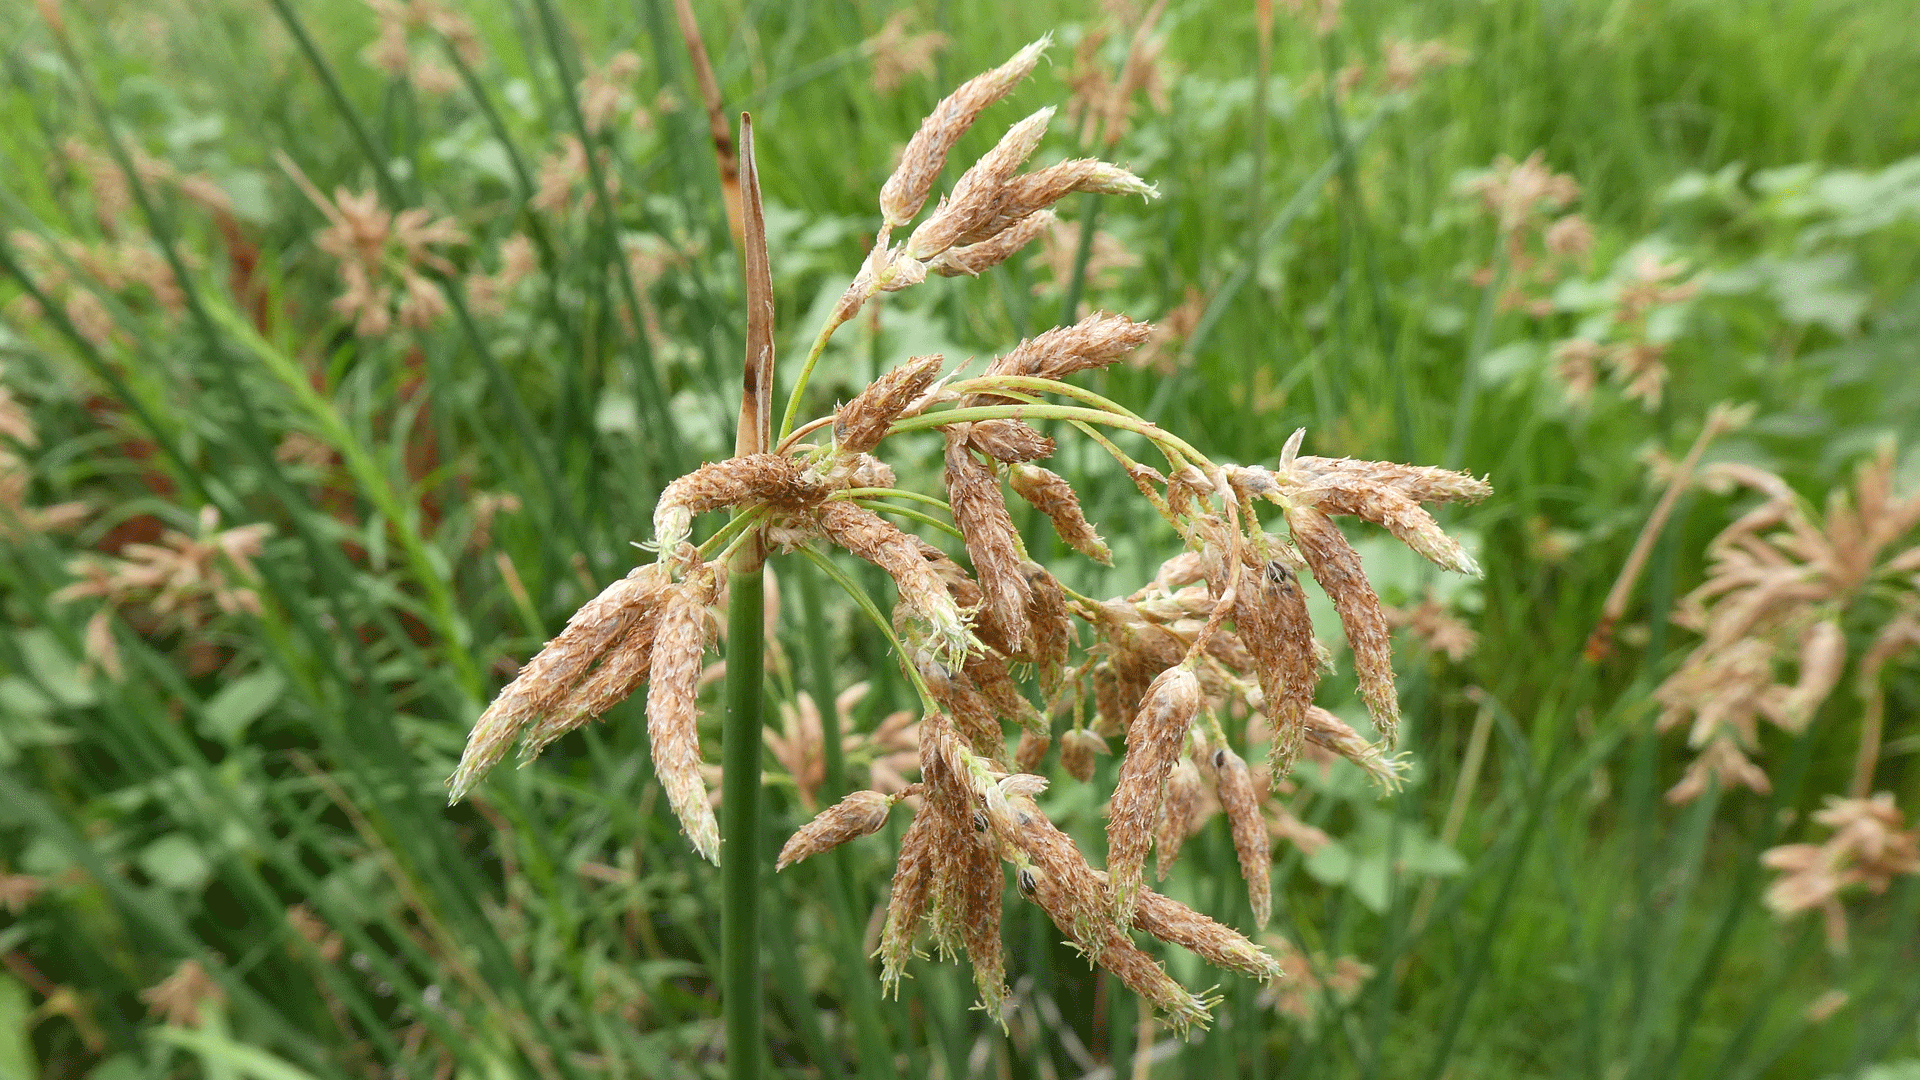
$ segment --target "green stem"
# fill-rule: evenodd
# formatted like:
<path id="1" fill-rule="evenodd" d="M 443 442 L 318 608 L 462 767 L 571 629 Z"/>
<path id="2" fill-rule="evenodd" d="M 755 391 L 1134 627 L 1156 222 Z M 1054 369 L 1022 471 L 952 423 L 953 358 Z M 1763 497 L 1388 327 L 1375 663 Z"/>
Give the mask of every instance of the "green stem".
<path id="1" fill-rule="evenodd" d="M 1477 393 L 1479 368 L 1488 350 L 1492 330 L 1497 314 L 1497 301 L 1505 283 L 1508 267 L 1504 234 L 1496 248 L 1493 273 L 1483 292 L 1475 322 L 1466 363 L 1463 370 L 1449 442 L 1442 466 L 1447 469 L 1459 469 L 1462 463 Z"/>
<path id="2" fill-rule="evenodd" d="M 1215 467 L 1208 457 L 1182 439 L 1151 423 L 1104 410 L 1069 406 L 1020 404 L 1000 406 L 965 407 L 924 414 L 897 421 L 889 430 L 889 435 L 937 428 L 955 424 L 997 419 L 1052 419 L 1084 422 L 1127 430 L 1143 436 L 1158 445 L 1172 448 L 1206 470 L 1212 471 Z"/>
<path id="3" fill-rule="evenodd" d="M 759 808 L 761 769 L 763 686 L 764 576 L 757 564 L 751 571 L 731 571 L 726 686 L 726 711 L 723 730 L 722 873 L 722 999 L 726 1036 L 727 1080 L 760 1080 L 763 1051 L 763 1007 L 759 952 L 761 836 Z"/>
<path id="4" fill-rule="evenodd" d="M 821 329 L 809 350 L 788 400 L 782 419 L 777 443 L 785 440 L 792 431 L 804 392 L 814 369 L 832 335 L 843 322 L 836 313 Z"/>

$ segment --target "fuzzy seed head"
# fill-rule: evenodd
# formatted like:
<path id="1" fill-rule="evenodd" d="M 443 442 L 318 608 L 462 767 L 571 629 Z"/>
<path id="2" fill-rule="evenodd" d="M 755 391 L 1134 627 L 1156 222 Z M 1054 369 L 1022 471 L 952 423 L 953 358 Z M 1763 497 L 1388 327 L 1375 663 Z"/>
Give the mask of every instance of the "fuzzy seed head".
<path id="1" fill-rule="evenodd" d="M 969 446 L 984 455 L 1001 462 L 1025 463 L 1051 456 L 1055 448 L 1055 441 L 1022 421 L 1011 419 L 1000 419 L 969 423 Z"/>
<path id="2" fill-rule="evenodd" d="M 844 453 L 861 453 L 873 449 L 886 434 L 889 427 L 936 379 L 944 361 L 940 354 L 912 358 L 876 379 L 839 410 L 833 428 L 834 445 Z"/>
<path id="3" fill-rule="evenodd" d="M 776 870 L 782 870 L 797 862 L 855 839 L 879 831 L 885 824 L 896 797 L 869 790 L 854 791 L 831 807 L 820 813 L 795 833 L 783 847 L 776 861 Z"/>
<path id="4" fill-rule="evenodd" d="M 913 231 L 905 246 L 907 255 L 922 260 L 929 259 L 953 246 L 957 238 L 979 229 L 991 216 L 1009 181 L 1038 145 L 1055 110 L 1048 106 L 1011 127 L 997 145 L 964 173 L 935 213 Z M 986 233 L 975 240 L 987 239 Z"/>
<path id="5" fill-rule="evenodd" d="M 856 556 L 881 567 L 895 582 L 902 602 L 913 617 L 922 622 L 931 643 L 944 665 L 951 666 L 965 656 L 975 641 L 950 591 L 931 563 L 923 557 L 919 543 L 874 512 L 842 499 L 825 502 L 817 512 L 817 521 L 828 539 Z"/>
<path id="6" fill-rule="evenodd" d="M 1165 796 L 1155 828 L 1155 861 L 1156 879 L 1164 881 L 1175 863 L 1187 837 L 1193 833 L 1200 823 L 1196 819 L 1204 792 L 1201 774 L 1190 758 L 1183 757 L 1169 776 Z"/>
<path id="7" fill-rule="evenodd" d="M 1112 363 L 1145 342 L 1152 332 L 1151 324 L 1135 322 L 1123 315 L 1096 312 L 1071 325 L 1052 329 L 1025 340 L 989 365 L 986 375 L 1017 375 L 1056 379 Z"/>
<path id="8" fill-rule="evenodd" d="M 763 452 L 707 464 L 671 482 L 663 492 L 654 514 L 655 544 L 662 552 L 673 550 L 688 537 L 692 518 L 708 512 L 755 503 L 766 503 L 785 510 L 799 510 L 820 502 L 828 492 L 799 459 Z"/>
<path id="9" fill-rule="evenodd" d="M 888 989 L 898 998 L 898 985 L 908 959 L 913 953 L 913 940 L 931 897 L 933 881 L 933 860 L 940 813 L 928 799 L 916 813 L 901 843 L 880 944 L 876 954 L 881 959 L 883 996 Z"/>
<path id="10" fill-rule="evenodd" d="M 946 161 L 947 154 L 986 108 L 999 100 L 1032 71 L 1051 41 L 1050 34 L 1024 48 L 1003 64 L 968 81 L 943 100 L 927 116 L 903 152 L 900 165 L 882 187 L 879 203 L 886 225 L 896 228 L 906 225 L 919 213 Z"/>
<path id="11" fill-rule="evenodd" d="M 975 276 L 1004 262 L 1053 227 L 1058 219 L 1052 209 L 1045 209 L 1016 220 L 986 239 L 974 243 L 947 248 L 927 264 L 932 273 L 942 276 Z"/>
<path id="12" fill-rule="evenodd" d="M 1008 470 L 1009 484 L 1019 496 L 1049 518 L 1057 534 L 1069 547 L 1103 565 L 1111 565 L 1111 550 L 1085 516 L 1076 492 L 1064 478 L 1044 468 L 1028 464 L 1016 464 Z"/>
<path id="13" fill-rule="evenodd" d="M 1112 753 L 1106 742 L 1093 732 L 1083 729 L 1075 729 L 1065 733 L 1061 739 L 1060 765 L 1073 778 L 1082 782 L 1090 781 L 1095 770 L 1095 755 Z"/>
<path id="14" fill-rule="evenodd" d="M 1305 712 L 1313 703 L 1319 668 L 1318 651 L 1301 581 L 1284 563 L 1274 559 L 1244 574 L 1235 601 L 1236 636 L 1250 655 L 1264 698 L 1264 708 L 1273 724 L 1275 737 L 1269 754 L 1275 777 L 1289 775 L 1303 736 Z"/>
<path id="15" fill-rule="evenodd" d="M 943 429 L 946 438 L 945 479 L 954 520 L 962 533 L 992 617 L 1015 652 L 1026 652 L 1030 630 L 1026 610 L 1029 600 L 1027 583 L 1021 571 L 1019 536 L 1009 514 L 998 482 L 991 470 L 976 460 L 967 449 L 968 425 L 954 425 Z"/>
<path id="16" fill-rule="evenodd" d="M 1246 762 L 1225 744 L 1209 747 L 1208 759 L 1213 769 L 1218 796 L 1229 820 L 1234 844 L 1243 877 L 1246 881 L 1256 927 L 1264 927 L 1271 917 L 1272 900 L 1271 881 L 1271 843 L 1261 808 L 1261 800 Z"/>
<path id="17" fill-rule="evenodd" d="M 1390 747 L 1397 733 L 1398 705 L 1393 671 L 1390 630 L 1378 596 L 1366 577 L 1358 555 L 1330 519 L 1314 508 L 1296 506 L 1285 512 L 1289 528 L 1313 575 L 1334 605 L 1353 652 L 1360 693 L 1381 736 Z"/>
<path id="18" fill-rule="evenodd" d="M 707 608 L 717 595 L 717 578 L 711 567 L 703 567 L 667 594 L 651 659 L 647 706 L 649 738 L 656 772 L 670 804 L 696 851 L 715 865 L 719 864 L 720 842 L 718 828 L 700 771 L 702 757 L 698 739 L 698 684 L 710 621 Z"/>
<path id="19" fill-rule="evenodd" d="M 1200 681 L 1192 670 L 1177 666 L 1162 673 L 1149 686 L 1139 710 L 1127 731 L 1126 750 L 1111 803 L 1108 830 L 1109 847 L 1110 901 L 1117 921 L 1128 921 L 1143 881 L 1145 860 L 1169 779 L 1201 702 Z"/>
<path id="20" fill-rule="evenodd" d="M 1281 976 L 1280 964 L 1273 956 L 1236 931 L 1170 898 L 1146 888 L 1136 908 L 1132 926 L 1160 940 L 1186 948 L 1217 966 L 1242 973 L 1264 983 Z"/>

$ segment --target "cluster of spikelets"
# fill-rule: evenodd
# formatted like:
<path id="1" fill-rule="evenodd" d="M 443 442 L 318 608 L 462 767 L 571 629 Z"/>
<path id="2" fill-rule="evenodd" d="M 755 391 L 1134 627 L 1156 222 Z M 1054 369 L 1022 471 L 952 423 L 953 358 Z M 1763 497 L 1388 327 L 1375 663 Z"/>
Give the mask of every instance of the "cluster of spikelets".
<path id="1" fill-rule="evenodd" d="M 1846 929 L 1840 894 L 1860 886 L 1881 893 L 1897 875 L 1920 873 L 1920 827 L 1908 827 L 1890 793 L 1870 795 L 1883 740 L 1885 705 L 1883 675 L 1890 662 L 1920 648 L 1920 492 L 1898 497 L 1893 488 L 1895 453 L 1890 444 L 1860 468 L 1851 490 L 1832 491 L 1823 515 L 1813 513 L 1779 476 L 1750 466 L 1723 463 L 1707 469 L 1705 483 L 1747 487 L 1764 497 L 1711 542 L 1708 579 L 1683 601 L 1675 619 L 1702 637 L 1682 666 L 1657 690 L 1663 731 L 1686 725 L 1696 757 L 1667 797 L 1676 802 L 1692 801 L 1713 786 L 1770 792 L 1772 783 L 1756 756 L 1763 721 L 1795 736 L 1805 734 L 1852 667 L 1860 707 L 1858 749 L 1848 792 L 1812 817 L 1833 834 L 1824 843 L 1777 846 L 1762 857 L 1767 866 L 1784 872 L 1767 893 L 1768 907 L 1783 917 L 1820 909 L 1834 949 L 1844 948 Z M 1865 642 L 1850 645 L 1849 632 Z"/>
<path id="2" fill-rule="evenodd" d="M 653 515 L 658 561 L 637 569 L 582 608 L 479 718 L 450 787 L 458 799 L 519 740 L 526 759 L 645 684 L 654 768 L 695 849 L 717 863 L 720 841 L 700 770 L 696 698 L 701 655 L 712 636 L 720 567 L 745 543 L 812 556 L 835 546 L 886 571 L 899 598 L 884 626 L 920 699 L 919 781 L 897 792 L 855 791 L 805 825 L 780 853 L 780 867 L 881 829 L 895 805 L 912 804 L 879 948 L 883 983 L 896 987 L 923 923 L 941 953 L 969 957 L 983 1004 L 997 1016 L 1007 994 L 999 929 L 1005 870 L 1089 960 L 1108 969 L 1181 1028 L 1208 1020 L 1210 1002 L 1178 985 L 1130 936 L 1135 929 L 1262 981 L 1279 975 L 1279 962 L 1242 934 L 1146 887 L 1145 858 L 1158 843 L 1163 875 L 1209 778 L 1228 817 L 1257 922 L 1270 916 L 1270 838 L 1263 805 L 1303 749 L 1348 757 L 1389 787 L 1403 768 L 1391 751 L 1398 719 L 1387 616 L 1334 516 L 1355 516 L 1381 526 L 1442 567 L 1475 574 L 1478 567 L 1421 506 L 1487 496 L 1485 482 L 1440 469 L 1300 455 L 1297 432 L 1273 468 L 1215 464 L 1188 443 L 1064 378 L 1118 361 L 1148 338 L 1151 326 L 1099 312 L 1018 344 L 974 378 L 942 377 L 940 356 L 909 358 L 830 415 L 787 431 L 776 449 L 706 465 L 667 486 Z M 1071 191 L 1152 192 L 1124 169 L 1090 160 L 1017 173 L 1047 124 L 1047 110 L 1016 125 L 899 245 L 888 234 L 918 217 L 948 150 L 980 113 L 1034 67 L 1044 41 L 962 87 L 927 118 L 880 196 L 885 222 L 870 257 L 815 347 L 869 298 L 940 273 L 973 273 L 1008 257 L 1052 218 L 1047 206 Z M 1187 544 L 1140 592 L 1103 601 L 1076 593 L 1028 555 L 1008 510 L 1008 488 L 1046 515 L 1067 545 L 1103 564 L 1110 555 L 1065 479 L 1035 463 L 1055 449 L 1037 420 L 1061 421 L 1113 454 L 1141 495 Z M 1109 816 L 1107 868 L 1095 869 L 1035 801 L 1049 781 L 1035 773 L 1050 747 L 1051 716 L 1070 710 L 1074 720 L 1059 749 L 1063 772 L 1085 782 L 1107 737 L 1125 740 Z M 1309 574 L 1331 598 L 1352 649 L 1360 690 L 1381 738 L 1373 743 L 1313 702 L 1330 654 L 1314 637 L 1302 579 Z M 935 430 L 944 438 L 945 501 L 896 489 L 894 471 L 872 453 L 893 434 Z M 901 497 L 945 506 L 970 566 L 883 518 Z M 1263 778 L 1244 760 L 1221 722 L 1235 715 L 1272 739 Z M 1165 471 L 1130 459 L 1101 429 L 1141 436 L 1167 458 Z M 700 545 L 691 542 L 694 519 L 728 509 L 733 519 Z M 1285 536 L 1266 531 L 1258 517 L 1263 503 L 1285 523 Z M 1010 752 L 1006 724 L 1022 732 Z"/>

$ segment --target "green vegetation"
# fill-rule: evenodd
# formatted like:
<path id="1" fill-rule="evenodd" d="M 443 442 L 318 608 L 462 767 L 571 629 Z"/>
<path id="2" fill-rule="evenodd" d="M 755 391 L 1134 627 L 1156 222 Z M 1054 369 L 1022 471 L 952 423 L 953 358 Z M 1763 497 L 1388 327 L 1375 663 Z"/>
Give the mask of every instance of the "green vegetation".
<path id="1" fill-rule="evenodd" d="M 1865 779 L 1913 820 L 1920 811 L 1920 656 L 1893 629 L 1920 618 L 1913 521 L 1880 540 L 1879 575 L 1794 610 L 1835 626 L 1845 662 L 1806 723 L 1764 722 L 1744 752 L 1770 782 L 1665 798 L 1689 774 L 1695 702 L 1665 731 L 1656 690 L 1720 655 L 1672 617 L 1713 570 L 1708 542 L 1762 500 L 1743 467 L 1781 476 L 1830 539 L 1845 540 L 1828 502 L 1886 447 L 1894 492 L 1920 491 L 1920 23 L 1900 0 L 1506 0 L 1278 5 L 1263 60 L 1259 5 L 1174 4 L 1142 38 L 1126 117 L 1082 138 L 1083 109 L 1125 65 L 1145 10 L 922 4 L 904 25 L 872 5 L 727 3 L 696 8 L 727 109 L 753 111 L 778 313 L 778 401 L 872 236 L 875 196 L 904 140 L 945 90 L 1053 30 L 1052 60 L 961 143 L 945 183 L 1021 114 L 1063 104 L 1039 160 L 1098 152 L 1158 184 L 1158 200 L 1070 200 L 1062 231 L 980 279 L 940 279 L 872 306 L 833 340 L 807 390 L 813 416 L 909 355 L 990 356 L 1090 305 L 1161 322 L 1167 333 L 1086 384 L 1183 434 L 1215 460 L 1270 464 L 1302 425 L 1308 453 L 1448 465 L 1490 477 L 1494 498 L 1445 516 L 1487 575 L 1446 581 L 1373 530 L 1351 532 L 1382 595 L 1408 614 L 1396 651 L 1413 779 L 1387 800 L 1347 763 L 1302 766 L 1275 844 L 1273 947 L 1290 974 L 1270 989 L 1166 956 L 1181 983 L 1225 995 L 1213 1029 L 1177 1042 L 1009 892 L 1007 1028 L 978 1013 L 964 966 L 915 961 L 896 1001 L 882 998 L 872 951 L 901 826 L 773 875 L 774 851 L 819 806 L 900 763 L 889 716 L 916 704 L 879 633 L 834 583 L 891 588 L 867 566 L 776 557 L 767 581 L 767 782 L 761 797 L 767 1067 L 779 1076 L 1790 1077 L 1909 1077 L 1920 1069 L 1920 874 L 1891 872 L 1840 893 L 1844 947 L 1820 909 L 1776 917 L 1762 851 L 1833 836 L 1812 814 Z M 732 449 L 744 344 L 743 287 L 701 99 L 670 0 L 416 4 L 50 0 L 0 11 L 0 959 L 0 1077 L 721 1076 L 721 873 L 692 852 L 652 775 L 642 705 L 630 702 L 449 810 L 444 784 L 484 703 L 579 605 L 638 562 L 663 483 Z M 1131 592 L 1179 547 L 1176 536 L 1123 508 L 1134 487 L 1091 446 L 1053 457 L 1114 549 L 1111 570 L 1078 559 L 1032 514 L 1025 539 L 1089 596 Z M 1164 891 L 1245 930 L 1249 912 L 1225 820 L 1192 835 Z M 1720 402 L 1751 404 L 1752 418 L 1706 442 L 1611 624 L 1604 605 L 1676 470 Z M 1114 757 L 1091 785 L 1058 778 L 1043 805 L 1098 860 Z M 1767 692 L 1807 683 L 1796 624 L 1754 628 Z M 1364 730 L 1345 653 L 1321 700 Z M 702 734 L 717 770 L 723 691 L 704 690 Z M 936 439 L 900 484 L 938 491 Z"/>

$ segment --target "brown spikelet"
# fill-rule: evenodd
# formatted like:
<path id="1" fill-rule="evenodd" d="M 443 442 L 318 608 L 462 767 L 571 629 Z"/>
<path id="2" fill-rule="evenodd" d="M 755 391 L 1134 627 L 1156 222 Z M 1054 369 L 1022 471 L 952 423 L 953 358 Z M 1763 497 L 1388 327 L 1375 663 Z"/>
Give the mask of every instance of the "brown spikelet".
<path id="1" fill-rule="evenodd" d="M 717 593 L 717 579 L 711 567 L 701 567 L 667 595 L 652 653 L 647 701 L 648 731 L 655 770 L 671 806 L 696 851 L 718 866 L 720 842 L 717 825 L 700 770 L 702 758 L 698 737 L 698 683 L 709 624 L 708 607 Z"/>
<path id="2" fill-rule="evenodd" d="M 840 499 L 823 504 L 815 517 L 828 539 L 856 556 L 883 568 L 895 582 L 903 604 L 930 628 L 944 664 L 965 654 L 972 640 L 953 596 L 934 565 L 923 554 L 923 543 L 908 535 L 874 512 Z"/>
<path id="3" fill-rule="evenodd" d="M 1111 753 L 1105 741 L 1092 732 L 1084 729 L 1075 729 L 1067 732 L 1061 737 L 1060 765 L 1074 779 L 1084 782 L 1091 780 L 1095 766 L 1094 755 Z"/>
<path id="4" fill-rule="evenodd" d="M 776 870 L 783 870 L 793 864 L 857 838 L 869 835 L 884 827 L 890 810 L 899 797 L 862 789 L 849 794 L 839 802 L 818 814 L 791 836 L 777 857 Z"/>
<path id="5" fill-rule="evenodd" d="M 954 521 L 963 535 L 988 608 L 1014 652 L 1026 652 L 1029 640 L 1027 583 L 1019 568 L 1020 558 L 1018 537 L 998 482 L 991 470 L 976 460 L 966 448 L 967 425 L 956 425 L 943 429 L 946 438 L 945 479 Z"/>
<path id="6" fill-rule="evenodd" d="M 873 449 L 882 439 L 890 426 L 913 401 L 926 391 L 938 375 L 944 361 L 940 354 L 912 358 L 876 379 L 837 412 L 833 428 L 834 445 L 844 452 L 863 452 Z"/>
<path id="7" fill-rule="evenodd" d="M 1160 964 L 1117 932 L 1103 947 L 1098 961 L 1132 991 L 1149 1002 L 1163 1014 L 1166 1022 L 1176 1035 L 1183 1035 L 1193 1026 L 1207 1027 L 1211 1019 L 1210 1002 L 1189 992 L 1168 974 Z"/>
<path id="8" fill-rule="evenodd" d="M 1187 733 L 1200 707 L 1200 683 L 1193 670 L 1177 666 L 1164 672 L 1152 682 L 1127 732 L 1125 753 L 1112 799 L 1108 827 L 1108 864 L 1112 908 L 1118 922 L 1128 921 L 1143 881 L 1145 861 L 1169 776 L 1179 758 Z"/>
<path id="9" fill-rule="evenodd" d="M 1059 219 L 1051 209 L 1039 211 L 1013 222 L 987 239 L 974 243 L 948 248 L 926 264 L 932 273 L 942 276 L 976 276 L 1004 262 L 1037 238 L 1049 232 Z"/>
<path id="10" fill-rule="evenodd" d="M 1003 733 L 992 705 L 963 671 L 952 671 L 923 653 L 917 661 L 924 680 L 936 701 L 947 710 L 956 728 L 975 752 L 996 762 L 1003 762 L 1007 759 Z"/>
<path id="11" fill-rule="evenodd" d="M 1474 576 L 1481 575 L 1480 567 L 1458 542 L 1444 532 L 1436 520 L 1414 500 L 1393 487 L 1371 482 L 1349 487 L 1319 487 L 1288 493 L 1297 504 L 1314 506 L 1325 513 L 1356 516 L 1385 528 L 1406 545 L 1443 569 Z"/>
<path id="12" fill-rule="evenodd" d="M 1000 858 L 984 837 L 977 834 L 960 845 L 963 855 L 958 868 L 962 944 L 972 968 L 981 1007 L 992 1018 L 999 1020 L 1008 992 L 1005 981 L 1005 961 L 1000 929 L 1005 880 Z"/>
<path id="13" fill-rule="evenodd" d="M 995 207 L 1016 172 L 1036 148 L 1055 110 L 1048 106 L 1010 127 L 995 147 L 964 172 L 934 214 L 915 229 L 904 246 L 907 256 L 925 261 L 953 246 L 963 236 L 977 232 L 994 214 Z M 976 242 L 991 236 L 993 232 L 979 232 L 966 242 Z"/>
<path id="14" fill-rule="evenodd" d="M 1165 795 L 1155 827 L 1155 879 L 1164 881 L 1177 859 L 1186 839 L 1196 828 L 1195 816 L 1203 793 L 1201 774 L 1189 757 L 1183 757 L 1169 776 Z"/>
<path id="15" fill-rule="evenodd" d="M 1272 900 L 1271 881 L 1271 842 L 1261 810 L 1259 794 L 1245 761 L 1229 747 L 1217 744 L 1210 747 L 1209 760 L 1214 772 L 1218 796 L 1230 823 L 1233 841 L 1243 877 L 1246 881 L 1256 927 L 1264 927 L 1271 917 Z"/>
<path id="16" fill-rule="evenodd" d="M 1026 610 L 1031 631 L 1031 648 L 1025 658 L 1036 665 L 1042 694 L 1050 696 L 1057 690 L 1073 645 L 1077 639 L 1063 587 L 1053 575 L 1038 563 L 1026 559 L 1020 566 L 1028 587 L 1028 602 Z"/>
<path id="17" fill-rule="evenodd" d="M 451 801 L 459 801 L 484 774 L 499 762 L 529 722 L 553 710 L 594 663 L 646 614 L 655 610 L 669 582 L 666 565 L 652 564 L 636 568 L 576 611 L 565 628 L 525 665 L 475 723 L 458 768 L 449 781 Z"/>
<path id="18" fill-rule="evenodd" d="M 655 542 L 667 551 L 687 537 L 692 518 L 711 511 L 754 503 L 766 503 L 787 510 L 803 509 L 820 501 L 827 493 L 825 486 L 797 459 L 774 453 L 756 453 L 707 464 L 671 482 L 664 490 L 654 512 Z"/>
<path id="19" fill-rule="evenodd" d="M 1476 502 L 1491 496 L 1492 488 L 1488 482 L 1467 474 L 1441 468 L 1359 460 L 1348 458 L 1333 459 L 1311 456 L 1300 456 L 1293 459 L 1286 477 L 1304 487 L 1348 487 L 1352 481 L 1366 481 L 1388 486 L 1418 503 Z"/>
<path id="20" fill-rule="evenodd" d="M 548 745 L 568 732 L 585 725 L 637 691 L 650 677 L 653 649 L 659 626 L 660 608 L 644 613 L 607 652 L 601 663 L 529 730 L 520 752 L 522 762 L 533 760 Z"/>
<path id="21" fill-rule="evenodd" d="M 1052 743 L 1051 736 L 1029 730 L 1023 732 L 1016 746 L 1014 757 L 1015 765 L 1022 773 L 1037 773 Z"/>
<path id="22" fill-rule="evenodd" d="M 1071 325 L 1051 329 L 1021 343 L 989 365 L 985 375 L 1015 375 L 1059 379 L 1074 373 L 1104 366 L 1117 360 L 1147 340 L 1153 330 L 1151 324 L 1135 322 L 1123 315 L 1096 312 Z"/>
<path id="23" fill-rule="evenodd" d="M 1393 674 L 1390 630 L 1379 598 L 1365 575 L 1358 555 L 1329 518 L 1311 507 L 1294 507 L 1285 512 L 1288 525 L 1314 576 L 1333 603 L 1352 649 L 1360 692 L 1383 739 L 1391 746 L 1397 734 L 1398 706 Z"/>
<path id="24" fill-rule="evenodd" d="M 1052 206 L 1068 195 L 1078 192 L 1109 195 L 1135 195 L 1150 199 L 1157 196 L 1156 189 L 1124 168 L 1092 157 L 1066 161 L 1012 178 L 1002 186 L 990 212 L 980 215 L 955 234 L 949 242 L 965 245 L 979 242 L 1012 227 L 1022 219 Z"/>
<path id="25" fill-rule="evenodd" d="M 998 719 L 1021 724 L 1029 732 L 1044 734 L 1047 730 L 1046 720 L 1020 692 L 1009 671 L 1005 660 L 995 654 L 983 651 L 969 654 L 963 671 L 986 700 Z"/>
<path id="26" fill-rule="evenodd" d="M 1348 759 L 1368 773 L 1384 790 L 1395 790 L 1404 782 L 1405 768 L 1400 759 L 1387 755 L 1379 745 L 1370 742 L 1339 718 L 1325 709 L 1315 706 L 1308 710 L 1306 718 L 1306 737 L 1313 744 Z"/>
<path id="27" fill-rule="evenodd" d="M 1269 759 L 1276 777 L 1289 775 L 1303 736 L 1305 712 L 1312 705 L 1319 672 L 1318 654 L 1304 592 L 1295 573 L 1276 559 L 1241 577 L 1234 613 L 1238 638 L 1249 654 L 1264 697 L 1264 710 L 1275 728 Z"/>
<path id="28" fill-rule="evenodd" d="M 1005 63 L 966 82 L 940 102 L 924 120 L 903 151 L 900 165 L 882 186 L 879 201 L 886 225 L 897 228 L 908 223 L 918 214 L 945 164 L 947 154 L 985 109 L 1004 96 L 1031 71 L 1050 42 L 1050 36 L 1026 46 Z"/>
<path id="29" fill-rule="evenodd" d="M 1055 441 L 1022 421 L 1010 419 L 1001 419 L 969 423 L 969 444 L 972 449 L 1001 462 L 1028 462 L 1048 457 L 1055 451 Z"/>
<path id="30" fill-rule="evenodd" d="M 1268 982 L 1282 974 L 1280 964 L 1273 956 L 1233 929 L 1215 921 L 1177 901 L 1144 888 L 1131 923 L 1135 928 L 1160 940 L 1186 948 L 1216 966 L 1240 972 L 1262 982 Z"/>
<path id="31" fill-rule="evenodd" d="M 1009 484 L 1018 495 L 1051 520 L 1057 534 L 1071 548 L 1103 565 L 1111 565 L 1111 551 L 1085 516 L 1076 493 L 1064 478 L 1044 468 L 1028 464 L 1016 464 L 1008 470 Z"/>
<path id="32" fill-rule="evenodd" d="M 1119 678 L 1109 662 L 1103 661 L 1095 665 L 1091 673 L 1096 705 L 1096 723 L 1094 729 L 1099 736 L 1109 738 L 1124 734 L 1133 711 L 1123 699 Z"/>
<path id="33" fill-rule="evenodd" d="M 901 842 L 880 945 L 876 953 L 882 962 L 882 982 L 883 994 L 890 988 L 897 999 L 899 982 L 907 961 L 913 952 L 913 940 L 930 899 L 933 881 L 932 862 L 939 813 L 928 800 L 916 813 Z"/>

